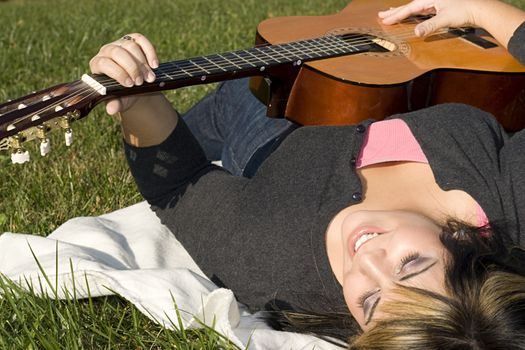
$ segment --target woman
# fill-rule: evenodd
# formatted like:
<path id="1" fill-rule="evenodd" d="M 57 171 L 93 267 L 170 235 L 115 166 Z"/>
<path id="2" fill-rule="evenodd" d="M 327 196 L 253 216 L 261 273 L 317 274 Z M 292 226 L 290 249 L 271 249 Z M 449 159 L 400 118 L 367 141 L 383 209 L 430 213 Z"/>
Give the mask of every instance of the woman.
<path id="1" fill-rule="evenodd" d="M 251 178 L 239 177 L 210 164 L 188 127 L 162 95 L 156 94 L 110 101 L 107 105 L 108 114 L 121 113 L 127 160 L 141 192 L 213 282 L 232 289 L 240 301 L 257 310 L 271 305 L 314 310 L 307 319 L 310 329 L 288 317 L 297 329 L 339 337 L 351 336 L 352 348 L 525 348 L 524 331 L 525 282 L 520 251 L 504 248 L 513 243 L 502 234 L 507 231 L 518 244 L 525 219 L 524 172 L 525 132 L 509 138 L 490 115 L 465 105 L 444 105 L 393 117 L 386 121 L 339 127 L 292 127 L 284 122 L 261 149 L 270 155 Z M 417 1 L 380 13 L 385 23 L 394 23 L 413 13 L 436 12 L 436 16 L 415 28 L 418 35 L 427 35 L 443 26 L 469 24 L 483 26 L 520 59 L 524 57 L 525 13 L 495 0 Z M 93 72 L 107 74 L 126 86 L 152 81 L 158 61 L 153 46 L 143 35 L 133 34 L 103 47 L 90 63 Z M 245 116 L 249 109 L 243 95 L 230 102 Z M 251 145 L 247 158 L 264 158 Z"/>

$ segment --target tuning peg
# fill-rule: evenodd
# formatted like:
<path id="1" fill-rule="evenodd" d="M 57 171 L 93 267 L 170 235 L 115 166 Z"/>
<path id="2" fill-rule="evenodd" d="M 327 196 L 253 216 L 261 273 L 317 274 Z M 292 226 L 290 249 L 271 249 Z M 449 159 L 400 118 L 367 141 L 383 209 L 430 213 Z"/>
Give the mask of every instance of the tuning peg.
<path id="1" fill-rule="evenodd" d="M 45 156 L 51 152 L 51 147 L 49 139 L 45 138 L 46 139 L 42 139 L 40 145 L 40 152 L 41 156 Z"/>
<path id="2" fill-rule="evenodd" d="M 41 156 L 45 156 L 51 152 L 51 148 L 50 141 L 47 137 L 46 134 L 46 127 L 45 125 L 41 125 L 37 127 L 37 131 L 36 134 L 38 138 L 41 142 L 40 143 L 40 152 Z"/>
<path id="3" fill-rule="evenodd" d="M 11 154 L 11 159 L 13 164 L 22 164 L 28 162 L 29 162 L 30 158 L 29 152 L 21 148 L 17 149 Z"/>
<path id="4" fill-rule="evenodd" d="M 73 142 L 73 132 L 71 128 L 69 128 L 65 130 L 65 143 L 67 147 L 71 146 Z"/>
<path id="5" fill-rule="evenodd" d="M 65 142 L 66 146 L 71 146 L 73 142 L 73 132 L 71 128 L 71 120 L 79 117 L 79 112 L 77 111 L 73 111 L 68 113 L 60 119 L 59 123 L 60 127 L 64 130 Z"/>

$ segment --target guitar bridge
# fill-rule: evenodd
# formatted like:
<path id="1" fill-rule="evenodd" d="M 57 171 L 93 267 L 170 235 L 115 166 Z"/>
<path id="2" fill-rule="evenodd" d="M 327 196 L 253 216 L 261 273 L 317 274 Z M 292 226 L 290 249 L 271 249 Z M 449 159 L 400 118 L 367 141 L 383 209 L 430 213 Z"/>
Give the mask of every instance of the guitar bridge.
<path id="1" fill-rule="evenodd" d="M 488 49 L 497 47 L 498 45 L 480 36 L 482 35 L 489 34 L 483 30 L 479 29 L 469 28 L 449 28 L 449 33 L 459 37 L 483 49 Z"/>

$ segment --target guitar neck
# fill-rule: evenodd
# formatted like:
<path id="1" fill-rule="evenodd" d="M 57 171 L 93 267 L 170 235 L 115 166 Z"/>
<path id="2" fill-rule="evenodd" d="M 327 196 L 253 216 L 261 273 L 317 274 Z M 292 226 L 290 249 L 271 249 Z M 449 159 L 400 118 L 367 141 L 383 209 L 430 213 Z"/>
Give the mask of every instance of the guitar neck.
<path id="1" fill-rule="evenodd" d="M 44 140 L 47 132 L 55 127 L 68 131 L 70 122 L 84 117 L 100 101 L 114 97 L 153 92 L 256 75 L 270 75 L 273 68 L 286 65 L 299 66 L 304 62 L 371 51 L 377 51 L 379 47 L 372 36 L 360 34 L 341 34 L 328 36 L 282 44 L 261 46 L 249 49 L 197 57 L 163 63 L 155 70 L 156 81 L 128 88 L 121 85 L 115 80 L 105 75 L 83 75 L 82 80 L 49 88 L 0 105 L 0 142 L 0 150 L 9 147 L 16 150 L 21 148 L 21 143 L 36 138 Z M 6 140 L 17 135 L 14 139 Z M 60 114 L 65 117 L 59 119 Z"/>
<path id="2" fill-rule="evenodd" d="M 154 72 L 157 78 L 154 82 L 128 88 L 122 86 L 112 79 L 101 75 L 93 75 L 92 78 L 100 85 L 94 86 L 101 94 L 111 96 L 120 96 L 171 89 L 187 86 L 214 82 L 258 75 L 267 75 L 273 68 L 285 65 L 300 66 L 303 62 L 371 51 L 377 49 L 372 37 L 359 34 L 345 34 L 328 36 L 282 44 L 261 46 L 245 50 L 240 50 L 162 63 Z"/>

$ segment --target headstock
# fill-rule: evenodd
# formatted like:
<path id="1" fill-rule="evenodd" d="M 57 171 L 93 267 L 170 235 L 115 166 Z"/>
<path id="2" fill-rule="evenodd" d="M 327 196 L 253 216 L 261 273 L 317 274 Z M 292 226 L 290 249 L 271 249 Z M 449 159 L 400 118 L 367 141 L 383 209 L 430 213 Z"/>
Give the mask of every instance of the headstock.
<path id="1" fill-rule="evenodd" d="M 86 79 L 60 85 L 33 93 L 15 100 L 9 101 L 0 105 L 0 151 L 10 151 L 13 163 L 23 163 L 29 161 L 29 153 L 25 148 L 25 143 L 32 140 L 40 140 L 40 154 L 45 157 L 51 150 L 51 145 L 47 134 L 54 130 L 63 130 L 66 146 L 70 146 L 73 141 L 73 133 L 71 127 L 71 123 L 87 115 L 92 108 L 99 102 L 103 96 L 101 92 L 92 86 L 89 75 Z"/>

